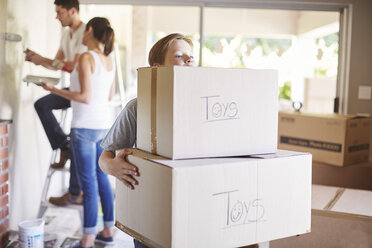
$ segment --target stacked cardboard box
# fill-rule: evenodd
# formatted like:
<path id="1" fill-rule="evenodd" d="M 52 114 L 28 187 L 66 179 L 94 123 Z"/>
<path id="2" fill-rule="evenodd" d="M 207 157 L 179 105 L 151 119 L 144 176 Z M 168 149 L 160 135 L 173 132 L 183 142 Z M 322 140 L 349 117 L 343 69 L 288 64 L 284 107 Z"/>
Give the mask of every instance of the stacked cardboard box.
<path id="1" fill-rule="evenodd" d="M 283 149 L 306 152 L 311 152 L 313 156 L 313 161 L 339 166 L 349 165 L 368 161 L 369 155 L 371 128 L 371 122 L 372 118 L 361 117 L 354 115 L 324 114 L 316 114 L 296 112 L 284 112 L 279 112 L 278 148 Z"/>
<path id="2" fill-rule="evenodd" d="M 268 70 L 174 67 L 139 68 L 137 123 L 137 145 L 139 149 L 134 149 L 128 160 L 139 168 L 141 175 L 138 179 L 139 183 L 135 190 L 130 190 L 118 181 L 116 188 L 116 226 L 151 247 L 237 247 L 310 232 L 311 178 L 311 154 L 277 150 L 277 79 L 276 72 Z"/>
<path id="3" fill-rule="evenodd" d="M 180 159 L 204 157 L 213 157 L 234 156 L 254 154 L 273 153 L 277 151 L 277 122 L 278 100 L 277 72 L 270 70 L 231 69 L 217 68 L 186 67 L 172 67 L 144 68 L 138 69 L 138 97 L 137 120 L 137 147 L 143 150 L 173 159 Z"/>

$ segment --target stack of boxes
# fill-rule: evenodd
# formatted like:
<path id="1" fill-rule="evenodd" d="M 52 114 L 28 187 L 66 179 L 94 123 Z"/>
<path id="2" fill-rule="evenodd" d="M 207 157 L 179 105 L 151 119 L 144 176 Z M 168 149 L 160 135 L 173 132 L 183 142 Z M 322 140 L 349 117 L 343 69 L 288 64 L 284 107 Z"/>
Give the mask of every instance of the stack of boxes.
<path id="1" fill-rule="evenodd" d="M 286 151 L 277 151 L 277 92 L 277 72 L 269 70 L 231 69 L 170 66 L 172 67 L 140 68 L 138 72 L 137 147 L 127 159 L 140 170 L 139 185 L 133 190 L 127 189 L 119 180 L 116 186 L 116 226 L 150 247 L 237 247 L 310 232 L 311 196 L 311 154 Z"/>

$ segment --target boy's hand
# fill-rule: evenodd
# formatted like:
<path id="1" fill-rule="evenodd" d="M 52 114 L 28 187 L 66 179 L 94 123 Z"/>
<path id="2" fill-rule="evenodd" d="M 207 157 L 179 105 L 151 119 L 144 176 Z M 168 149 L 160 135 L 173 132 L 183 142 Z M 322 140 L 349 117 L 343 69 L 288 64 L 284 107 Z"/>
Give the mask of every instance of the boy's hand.
<path id="1" fill-rule="evenodd" d="M 111 166 L 112 170 L 112 175 L 119 179 L 122 182 L 128 187 L 131 189 L 134 189 L 134 185 L 138 185 L 138 181 L 133 177 L 135 176 L 139 176 L 138 168 L 134 165 L 130 163 L 126 160 L 126 156 L 132 154 L 132 152 L 128 149 L 124 149 L 117 154 L 113 160 L 113 163 L 115 163 L 115 165 Z"/>

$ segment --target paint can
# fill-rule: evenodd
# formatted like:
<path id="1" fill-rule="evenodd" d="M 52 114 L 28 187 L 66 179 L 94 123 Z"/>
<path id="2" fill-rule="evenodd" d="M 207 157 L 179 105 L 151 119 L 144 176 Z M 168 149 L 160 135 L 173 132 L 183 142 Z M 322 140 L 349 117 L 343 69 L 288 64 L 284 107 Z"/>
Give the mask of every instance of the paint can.
<path id="1" fill-rule="evenodd" d="M 44 246 L 44 224 L 45 224 L 44 220 L 40 219 L 36 219 L 34 220 L 27 220 L 23 221 L 18 224 L 19 232 L 19 247 L 24 248 L 43 248 Z"/>

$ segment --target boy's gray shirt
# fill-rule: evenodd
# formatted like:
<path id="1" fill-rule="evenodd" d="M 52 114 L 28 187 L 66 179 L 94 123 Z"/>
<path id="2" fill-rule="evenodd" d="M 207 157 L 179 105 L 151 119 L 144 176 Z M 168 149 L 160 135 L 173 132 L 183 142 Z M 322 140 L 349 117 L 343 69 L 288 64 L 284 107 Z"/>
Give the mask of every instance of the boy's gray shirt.
<path id="1" fill-rule="evenodd" d="M 106 150 L 115 153 L 115 151 L 120 149 L 127 148 L 133 148 L 136 144 L 136 134 L 137 104 L 137 97 L 128 102 L 124 109 L 120 113 L 113 125 L 100 145 Z"/>

